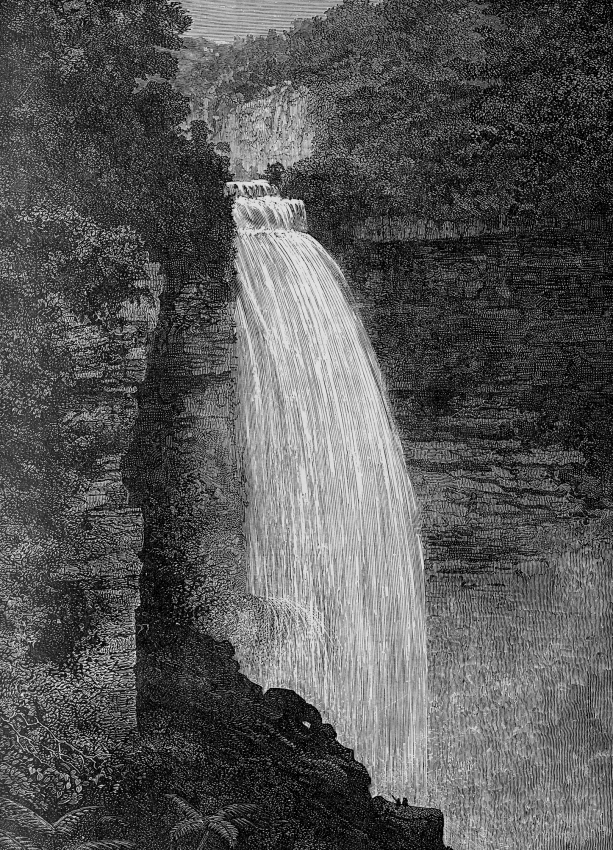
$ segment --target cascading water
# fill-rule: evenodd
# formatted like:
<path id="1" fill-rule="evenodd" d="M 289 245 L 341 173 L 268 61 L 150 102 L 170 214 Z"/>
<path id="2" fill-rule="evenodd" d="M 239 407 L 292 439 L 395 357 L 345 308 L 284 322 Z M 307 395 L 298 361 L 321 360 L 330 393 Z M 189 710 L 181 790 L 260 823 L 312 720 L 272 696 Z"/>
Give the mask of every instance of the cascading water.
<path id="1" fill-rule="evenodd" d="M 345 298 L 343 273 L 323 247 L 306 233 L 306 216 L 303 202 L 281 199 L 267 183 L 228 183 L 228 191 L 235 196 L 234 215 L 238 230 L 237 263 L 239 286 L 236 315 L 239 350 L 239 428 L 248 500 L 246 520 L 250 593 L 258 600 L 256 620 L 244 621 L 234 637 L 244 672 L 264 687 L 291 687 L 319 708 L 325 720 L 335 726 L 339 738 L 369 768 L 377 792 L 401 792 L 422 803 L 426 792 L 426 660 L 423 569 L 415 500 L 375 356 L 362 325 Z"/>

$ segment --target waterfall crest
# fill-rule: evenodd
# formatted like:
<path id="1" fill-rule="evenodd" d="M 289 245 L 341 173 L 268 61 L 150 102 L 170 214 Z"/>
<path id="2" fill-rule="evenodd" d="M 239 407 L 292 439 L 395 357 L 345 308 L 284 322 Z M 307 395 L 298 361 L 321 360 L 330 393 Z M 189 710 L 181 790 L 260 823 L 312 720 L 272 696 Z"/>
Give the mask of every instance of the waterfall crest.
<path id="1" fill-rule="evenodd" d="M 423 567 L 415 500 L 374 352 L 360 322 L 344 296 L 343 273 L 322 246 L 307 234 L 304 203 L 282 199 L 259 184 L 251 191 L 246 183 L 228 185 L 236 200 L 238 294 L 236 311 L 239 357 L 239 431 L 247 496 L 246 524 L 249 592 L 260 601 L 256 623 L 232 636 L 245 674 L 264 687 L 290 687 L 312 702 L 371 773 L 376 792 L 397 792 L 423 803 L 426 791 L 426 657 Z"/>

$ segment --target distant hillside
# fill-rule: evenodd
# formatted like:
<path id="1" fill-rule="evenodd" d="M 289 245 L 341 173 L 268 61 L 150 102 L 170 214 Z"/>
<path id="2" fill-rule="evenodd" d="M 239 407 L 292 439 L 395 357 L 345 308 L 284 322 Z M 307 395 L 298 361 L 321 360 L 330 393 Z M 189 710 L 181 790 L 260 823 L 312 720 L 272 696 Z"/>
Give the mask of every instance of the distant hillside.
<path id="1" fill-rule="evenodd" d="M 258 97 L 269 88 L 290 79 L 283 71 L 284 60 L 288 58 L 284 52 L 285 36 L 273 33 L 267 38 L 238 40 L 233 44 L 218 44 L 203 37 L 183 39 L 183 47 L 176 52 L 179 66 L 174 85 L 190 100 L 194 116 L 202 117 L 222 114 L 235 105 L 253 100 Z"/>

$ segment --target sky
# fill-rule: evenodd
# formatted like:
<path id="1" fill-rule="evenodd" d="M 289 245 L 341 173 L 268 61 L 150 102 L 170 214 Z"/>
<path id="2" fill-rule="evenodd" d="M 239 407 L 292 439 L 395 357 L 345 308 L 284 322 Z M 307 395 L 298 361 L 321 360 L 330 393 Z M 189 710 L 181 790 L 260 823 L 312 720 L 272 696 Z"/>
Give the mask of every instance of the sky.
<path id="1" fill-rule="evenodd" d="M 340 0 L 330 0 L 182 0 L 182 4 L 189 12 L 193 20 L 192 27 L 188 35 L 202 35 L 216 41 L 232 41 L 235 36 L 257 35 L 267 33 L 269 29 L 285 29 L 297 18 L 304 18 L 320 15 Z"/>

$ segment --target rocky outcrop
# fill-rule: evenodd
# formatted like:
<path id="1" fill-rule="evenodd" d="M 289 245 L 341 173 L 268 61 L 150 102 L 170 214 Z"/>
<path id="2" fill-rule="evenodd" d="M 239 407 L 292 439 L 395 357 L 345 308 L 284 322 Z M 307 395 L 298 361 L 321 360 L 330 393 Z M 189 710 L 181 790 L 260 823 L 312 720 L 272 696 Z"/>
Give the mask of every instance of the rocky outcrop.
<path id="1" fill-rule="evenodd" d="M 99 725 L 112 736 L 121 736 L 135 725 L 135 676 L 136 647 L 134 613 L 137 605 L 143 526 L 141 512 L 130 504 L 120 468 L 137 414 L 136 389 L 145 376 L 148 348 L 156 323 L 162 282 L 156 265 L 150 264 L 140 286 L 143 297 L 123 304 L 119 314 L 100 324 L 78 316 L 58 296 L 52 321 L 46 327 L 55 347 L 42 337 L 33 343 L 51 351 L 51 372 L 56 382 L 32 383 L 33 412 L 29 418 L 23 415 L 23 401 L 18 397 L 10 400 L 31 443 L 3 469 L 2 494 L 3 519 L 0 534 L 4 556 L 0 562 L 0 663 L 3 693 L 9 710 L 28 701 L 28 682 L 45 697 L 68 700 L 67 675 L 84 676 L 96 705 Z M 16 322 L 14 330 L 17 339 L 24 334 L 24 345 L 32 344 Z M 25 369 L 32 368 L 25 357 Z"/>
<path id="2" fill-rule="evenodd" d="M 274 688 L 264 693 L 240 674 L 229 642 L 218 642 L 198 633 L 182 631 L 175 648 L 156 652 L 148 661 L 148 699 L 138 702 L 142 749 L 129 759 L 127 783 L 150 796 L 150 810 L 155 811 L 170 788 L 184 798 L 210 806 L 212 801 L 249 802 L 257 807 L 257 832 L 251 835 L 244 846 L 313 850 L 444 850 L 442 814 L 436 810 L 397 805 L 369 794 L 369 773 L 354 759 L 352 751 L 338 743 L 333 727 L 323 722 L 318 711 L 293 692 Z M 142 817 L 142 804 L 136 818 L 139 845 L 156 846 L 158 823 Z"/>
<path id="3" fill-rule="evenodd" d="M 264 173 L 267 165 L 277 163 L 287 167 L 311 155 L 313 146 L 313 129 L 310 114 L 310 104 L 307 91 L 288 84 L 280 87 L 271 87 L 267 95 L 252 101 L 235 105 L 222 105 L 219 109 L 219 115 L 207 116 L 213 130 L 212 142 L 225 143 L 229 146 L 230 167 L 237 178 L 252 178 Z"/>
<path id="4" fill-rule="evenodd" d="M 612 237 L 603 222 L 597 227 L 542 228 L 465 238 L 441 237 L 390 241 L 382 235 L 365 242 L 351 240 L 338 247 L 386 378 L 405 443 L 409 471 L 422 504 L 430 573 L 461 576 L 463 580 L 520 583 L 538 574 L 544 554 L 541 532 L 584 517 L 587 503 L 596 510 L 606 508 L 612 493 L 606 489 L 608 448 L 605 407 L 613 372 L 613 360 L 606 344 L 609 335 Z"/>
<path id="5" fill-rule="evenodd" d="M 68 338 L 77 360 L 77 391 L 63 415 L 84 434 L 105 435 L 104 447 L 93 463 L 94 476 L 78 505 L 85 531 L 72 560 L 62 562 L 55 576 L 59 581 L 71 581 L 85 591 L 90 606 L 101 613 L 96 622 L 91 663 L 105 695 L 105 711 L 100 716 L 100 724 L 113 734 L 121 734 L 136 725 L 136 701 L 134 669 L 136 661 L 135 610 L 138 604 L 138 585 L 141 566 L 138 555 L 142 546 L 143 526 L 141 511 L 130 505 L 121 469 L 137 414 L 137 388 L 145 377 L 148 353 L 156 323 L 163 283 L 157 264 L 149 264 L 147 278 L 141 281 L 143 300 L 124 303 L 113 347 L 123 356 L 108 357 L 108 340 L 91 326 L 71 321 Z"/>
<path id="6" fill-rule="evenodd" d="M 144 517 L 144 538 L 139 629 L 143 651 L 158 651 L 177 626 L 222 638 L 227 635 L 228 621 L 239 600 L 246 595 L 246 576 L 244 556 L 242 491 L 238 473 L 234 434 L 235 404 L 234 328 L 227 284 L 177 268 L 171 269 L 149 360 L 147 377 L 139 395 L 139 413 L 125 467 L 126 480 L 132 494 L 132 505 L 141 509 Z"/>

